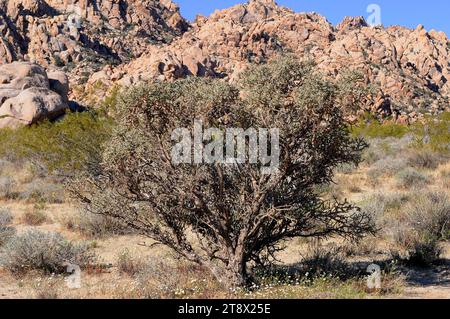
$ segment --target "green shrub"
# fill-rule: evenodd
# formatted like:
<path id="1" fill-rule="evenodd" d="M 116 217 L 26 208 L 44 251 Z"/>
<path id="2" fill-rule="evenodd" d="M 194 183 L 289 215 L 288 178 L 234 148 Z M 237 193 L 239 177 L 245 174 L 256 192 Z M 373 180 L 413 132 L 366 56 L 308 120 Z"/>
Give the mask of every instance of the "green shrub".
<path id="1" fill-rule="evenodd" d="M 412 126 L 412 131 L 416 137 L 415 142 L 416 148 L 423 149 L 427 149 L 437 153 L 446 154 L 450 154 L 450 112 L 445 112 L 435 118 L 431 117 L 427 118 L 424 124 L 418 123 Z"/>
<path id="2" fill-rule="evenodd" d="M 14 130 L 12 129 L 0 129 L 0 157 L 5 158 L 11 161 L 31 161 L 39 167 L 52 171 L 56 170 L 61 171 L 67 174 L 73 174 L 73 172 L 100 160 L 100 151 L 102 143 L 106 140 L 110 133 L 112 123 L 109 119 L 97 116 L 96 114 L 87 112 L 83 113 L 72 113 L 68 114 L 61 120 L 53 123 L 46 122 L 35 125 Z"/>
<path id="3" fill-rule="evenodd" d="M 64 273 L 66 269 L 64 264 L 69 263 L 84 267 L 94 262 L 95 258 L 93 254 L 88 251 L 88 246 L 81 244 L 76 244 L 68 241 L 61 235 L 57 233 L 49 233 L 36 230 L 30 230 L 16 237 L 7 243 L 1 256 L 0 263 L 7 269 L 13 273 L 25 273 L 32 270 L 39 270 L 48 273 Z"/>
<path id="4" fill-rule="evenodd" d="M 390 137 L 401 138 L 411 131 L 406 125 L 396 123 L 388 122 L 382 123 L 370 114 L 366 113 L 364 117 L 356 124 L 351 127 L 351 130 L 354 136 L 362 136 L 370 138 L 383 138 Z"/>
<path id="5" fill-rule="evenodd" d="M 371 138 L 386 138 L 388 137 L 401 138 L 412 133 L 414 140 L 413 145 L 418 149 L 427 149 L 437 153 L 446 154 L 450 154 L 450 112 L 445 112 L 437 116 L 431 117 L 427 117 L 424 121 L 415 123 L 411 125 L 407 125 L 390 122 L 386 122 L 382 123 L 371 115 L 367 115 L 363 118 L 355 125 L 351 126 L 351 131 L 354 136 L 361 136 Z"/>

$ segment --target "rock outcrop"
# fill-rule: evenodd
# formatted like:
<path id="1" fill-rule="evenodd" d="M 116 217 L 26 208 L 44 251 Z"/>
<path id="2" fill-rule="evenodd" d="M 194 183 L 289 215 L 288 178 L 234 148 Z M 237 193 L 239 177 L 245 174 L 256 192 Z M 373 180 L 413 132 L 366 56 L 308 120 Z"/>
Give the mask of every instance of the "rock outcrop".
<path id="1" fill-rule="evenodd" d="M 170 0 L 0 0 L 0 63 L 22 60 L 34 61 L 46 67 L 58 67 L 67 72 L 73 90 L 70 97 L 90 105 L 104 97 L 114 85 L 126 86 L 145 80 L 169 81 L 188 76 L 208 76 L 233 81 L 251 64 L 263 63 L 280 54 L 289 53 L 305 60 L 313 60 L 324 74 L 335 78 L 350 70 L 358 70 L 364 77 L 364 81 L 377 89 L 376 99 L 366 109 L 383 116 L 393 116 L 401 120 L 413 120 L 426 113 L 436 113 L 449 108 L 450 88 L 450 42 L 443 32 L 427 31 L 420 25 L 414 30 L 398 26 L 386 27 L 370 27 L 362 17 L 348 17 L 335 27 L 317 13 L 296 13 L 289 9 L 278 5 L 272 0 L 254 0 L 215 12 L 208 17 L 199 16 L 190 24 L 181 17 L 178 7 Z M 68 87 L 59 87 L 62 93 Z"/>
<path id="2" fill-rule="evenodd" d="M 106 83 L 109 88 L 113 82 L 126 86 L 144 80 L 171 80 L 188 76 L 211 76 L 233 81 L 250 63 L 262 63 L 281 53 L 292 53 L 303 59 L 313 60 L 324 73 L 332 77 L 338 77 L 349 69 L 358 71 L 364 75 L 366 83 L 374 85 L 378 90 L 377 99 L 367 109 L 385 115 L 404 116 L 438 112 L 448 108 L 450 93 L 450 43 L 444 32 L 426 31 L 421 25 L 415 30 L 397 26 L 389 27 L 369 27 L 363 17 L 347 18 L 335 28 L 323 17 L 315 13 L 296 13 L 284 7 L 280 7 L 272 0 L 251 0 L 246 4 L 240 4 L 228 9 L 217 11 L 208 17 L 198 16 L 191 29 L 169 44 L 164 46 L 150 45 L 143 55 L 127 64 L 112 68 L 108 67 L 92 76 L 88 84 L 92 84 L 100 80 Z"/>
<path id="3" fill-rule="evenodd" d="M 47 74 L 44 68 L 36 64 L 25 62 L 15 62 L 0 66 L 0 128 L 8 127 L 13 128 L 32 124 L 45 119 L 53 119 L 63 114 L 68 107 L 68 79 L 64 73 L 57 71 Z"/>
<path id="4" fill-rule="evenodd" d="M 0 0 L 0 62 L 7 63 L 18 60 L 24 60 L 37 63 L 45 67 L 54 66 L 62 68 L 69 73 L 72 83 L 83 82 L 89 73 L 97 71 L 105 65 L 123 63 L 139 56 L 144 52 L 149 44 L 160 44 L 167 43 L 187 30 L 189 25 L 180 15 L 178 7 L 169 0 L 98 0 L 94 1 L 84 0 Z"/>

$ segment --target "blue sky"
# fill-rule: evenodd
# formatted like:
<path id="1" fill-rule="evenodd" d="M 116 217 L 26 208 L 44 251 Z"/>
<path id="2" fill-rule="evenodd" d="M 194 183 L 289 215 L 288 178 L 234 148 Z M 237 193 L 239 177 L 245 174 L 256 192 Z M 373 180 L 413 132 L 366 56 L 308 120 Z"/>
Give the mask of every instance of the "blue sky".
<path id="1" fill-rule="evenodd" d="M 305 12 L 315 11 L 325 16 L 331 23 L 336 24 L 342 20 L 344 16 L 363 16 L 367 18 L 369 15 L 366 10 L 369 4 L 378 4 L 381 8 L 381 13 L 382 23 L 386 26 L 396 24 L 414 28 L 419 24 L 423 24 L 427 30 L 433 29 L 446 32 L 450 36 L 450 0 L 430 0 L 426 1 L 408 0 L 278 0 L 277 3 L 288 7 L 297 12 Z M 183 16 L 190 20 L 194 18 L 196 14 L 200 13 L 204 15 L 208 15 L 216 9 L 221 9 L 226 8 L 238 3 L 245 3 L 245 0 L 173 0 L 180 5 Z"/>

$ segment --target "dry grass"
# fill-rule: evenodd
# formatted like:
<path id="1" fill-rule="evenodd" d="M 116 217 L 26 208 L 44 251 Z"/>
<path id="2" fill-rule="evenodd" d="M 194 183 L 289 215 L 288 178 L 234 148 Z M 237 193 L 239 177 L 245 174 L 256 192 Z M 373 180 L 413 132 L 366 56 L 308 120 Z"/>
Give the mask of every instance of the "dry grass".
<path id="1" fill-rule="evenodd" d="M 25 212 L 22 216 L 22 222 L 26 225 L 34 226 L 38 226 L 43 224 L 48 221 L 48 218 L 46 214 L 42 211 L 37 209 L 33 209 L 33 210 Z"/>

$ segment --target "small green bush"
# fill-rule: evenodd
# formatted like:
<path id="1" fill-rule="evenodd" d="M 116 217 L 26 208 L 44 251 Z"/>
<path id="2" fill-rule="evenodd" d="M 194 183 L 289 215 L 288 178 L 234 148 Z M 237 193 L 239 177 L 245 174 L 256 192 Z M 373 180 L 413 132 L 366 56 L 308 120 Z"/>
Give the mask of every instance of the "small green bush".
<path id="1" fill-rule="evenodd" d="M 450 112 L 445 112 L 436 117 L 431 117 L 427 118 L 424 124 L 420 123 L 416 123 L 411 129 L 415 136 L 415 147 L 419 149 L 427 149 L 437 153 L 449 155 L 450 153 Z"/>
<path id="2" fill-rule="evenodd" d="M 77 244 L 67 241 L 61 234 L 55 233 L 49 233 L 36 230 L 30 230 L 16 237 L 5 245 L 4 250 L 0 258 L 0 264 L 13 273 L 21 274 L 33 270 L 39 270 L 48 273 L 64 273 L 66 269 L 65 263 L 73 264 L 83 267 L 89 265 L 95 261 L 95 255 L 90 253 L 87 246 L 82 244 Z"/>
<path id="3" fill-rule="evenodd" d="M 387 137 L 402 138 L 411 134 L 414 139 L 413 147 L 422 150 L 429 150 L 441 154 L 450 154 L 450 112 L 443 112 L 442 114 L 432 117 L 427 117 L 424 121 L 415 123 L 411 125 L 407 125 L 389 122 L 382 123 L 371 115 L 367 115 L 360 120 L 356 125 L 351 126 L 350 130 L 354 136 L 359 136 L 371 138 L 389 138 Z"/>
<path id="4" fill-rule="evenodd" d="M 72 174 L 76 171 L 100 160 L 100 151 L 102 143 L 108 138 L 112 126 L 112 122 L 109 118 L 101 117 L 92 113 L 87 112 L 83 113 L 72 113 L 68 114 L 61 120 L 53 123 L 49 122 L 45 122 L 29 127 L 24 127 L 16 130 L 10 129 L 0 129 L 0 157 L 13 162 L 22 161 L 31 161 L 39 167 L 51 171 L 61 171 L 66 174 Z"/>
<path id="5" fill-rule="evenodd" d="M 391 137 L 400 138 L 404 136 L 410 132 L 408 126 L 401 124 L 389 122 L 382 123 L 375 118 L 370 114 L 366 114 L 357 124 L 352 126 L 351 130 L 354 136 L 362 136 L 370 138 L 382 138 Z"/>

